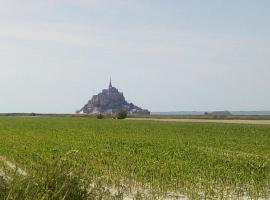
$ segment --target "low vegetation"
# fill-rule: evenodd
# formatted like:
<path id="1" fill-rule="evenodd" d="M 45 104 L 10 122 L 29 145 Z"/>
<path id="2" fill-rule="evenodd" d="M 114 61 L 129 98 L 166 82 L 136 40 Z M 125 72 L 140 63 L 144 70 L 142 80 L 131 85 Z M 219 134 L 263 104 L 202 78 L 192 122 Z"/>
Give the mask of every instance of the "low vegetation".
<path id="1" fill-rule="evenodd" d="M 257 198 L 270 198 L 270 125 L 262 125 L 189 123 L 120 120 L 71 117 L 0 117 L 0 155 L 16 165 L 18 169 L 10 169 L 6 162 L 0 159 L 0 199 L 122 199 L 130 195 L 138 199 L 150 197 L 155 199 L 170 196 L 176 196 L 183 195 L 192 199 L 204 198 L 209 199 L 232 199 L 244 197 Z M 24 170 L 27 174 L 17 173 L 19 169 Z"/>
<path id="2" fill-rule="evenodd" d="M 97 116 L 97 119 L 103 119 L 105 116 L 102 114 L 97 114 L 96 118 Z"/>
<path id="3" fill-rule="evenodd" d="M 164 119 L 206 119 L 223 120 L 270 120 L 270 116 L 268 115 L 223 115 L 225 116 L 221 115 L 130 115 L 127 117 L 132 118 L 145 118 Z"/>
<path id="4" fill-rule="evenodd" d="M 116 113 L 116 118 L 119 119 L 125 119 L 127 116 L 127 111 L 123 110 L 121 110 Z"/>

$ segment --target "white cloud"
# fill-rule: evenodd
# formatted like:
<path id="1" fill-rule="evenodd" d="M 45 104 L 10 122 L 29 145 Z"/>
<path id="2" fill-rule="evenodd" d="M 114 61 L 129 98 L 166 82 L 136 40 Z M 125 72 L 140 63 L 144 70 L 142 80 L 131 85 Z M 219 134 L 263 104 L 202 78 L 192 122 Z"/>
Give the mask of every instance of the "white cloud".
<path id="1" fill-rule="evenodd" d="M 27 0 L 23 1 L 19 0 L 0 0 L 0 15 L 5 16 L 0 19 L 0 37 L 5 37 L 42 42 L 59 45 L 73 45 L 92 48 L 100 48 L 118 53 L 127 54 L 139 54 L 147 56 L 154 56 L 165 57 L 175 59 L 193 59 L 194 61 L 209 60 L 214 61 L 220 59 L 226 60 L 229 57 L 251 59 L 250 56 L 254 54 L 262 59 L 268 54 L 270 46 L 270 41 L 263 38 L 259 38 L 242 35 L 226 35 L 226 33 L 213 32 L 213 33 L 196 32 L 192 30 L 170 29 L 165 30 L 155 27 L 142 27 L 136 28 L 131 25 L 123 30 L 118 27 L 108 26 L 105 24 L 94 23 L 90 26 L 86 26 L 82 23 L 64 21 L 45 21 L 38 18 L 41 15 L 50 15 L 50 11 L 58 7 L 62 7 L 68 5 L 76 5 L 82 8 L 85 6 L 92 9 L 113 6 L 110 9 L 123 6 L 132 2 L 124 0 L 111 1 L 109 0 L 56 0 Z M 26 14 L 28 19 L 23 19 Z M 99 20 L 97 19 L 90 19 L 93 21 Z"/>

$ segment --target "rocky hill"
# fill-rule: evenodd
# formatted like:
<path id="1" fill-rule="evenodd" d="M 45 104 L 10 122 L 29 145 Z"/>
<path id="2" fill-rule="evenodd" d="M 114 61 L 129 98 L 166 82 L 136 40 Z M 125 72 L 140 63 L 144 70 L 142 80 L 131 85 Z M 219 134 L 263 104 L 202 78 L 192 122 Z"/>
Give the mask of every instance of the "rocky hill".
<path id="1" fill-rule="evenodd" d="M 99 113 L 106 114 L 112 114 L 120 110 L 125 110 L 130 114 L 140 114 L 149 115 L 150 113 L 148 110 L 140 108 L 141 107 L 136 106 L 132 103 L 128 103 L 125 99 L 123 93 L 119 92 L 117 88 L 113 87 L 110 80 L 109 88 L 107 89 L 103 89 L 101 93 L 94 95 L 90 101 L 78 111 L 76 112 L 79 114 L 95 114 Z"/>

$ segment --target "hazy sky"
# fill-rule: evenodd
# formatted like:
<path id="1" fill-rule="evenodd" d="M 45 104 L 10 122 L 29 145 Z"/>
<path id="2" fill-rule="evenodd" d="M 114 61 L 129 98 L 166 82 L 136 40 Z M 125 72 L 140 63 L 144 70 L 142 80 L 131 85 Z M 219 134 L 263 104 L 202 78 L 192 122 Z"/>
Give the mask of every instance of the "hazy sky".
<path id="1" fill-rule="evenodd" d="M 124 93 L 127 100 L 152 111 L 201 110 L 270 110 L 270 0 L 264 0 L 122 0 L 0 0 L 0 112 L 48 112 L 69 113 L 81 108 L 94 94 L 107 87 L 110 75 L 114 86 Z"/>

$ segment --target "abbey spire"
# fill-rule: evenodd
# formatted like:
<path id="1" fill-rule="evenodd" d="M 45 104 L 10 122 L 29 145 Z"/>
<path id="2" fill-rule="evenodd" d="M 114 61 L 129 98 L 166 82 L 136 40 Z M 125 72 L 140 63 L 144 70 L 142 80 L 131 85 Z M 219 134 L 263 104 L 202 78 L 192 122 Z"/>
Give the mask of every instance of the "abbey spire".
<path id="1" fill-rule="evenodd" d="M 110 77 L 109 88 L 109 89 L 112 88 L 111 78 Z"/>

